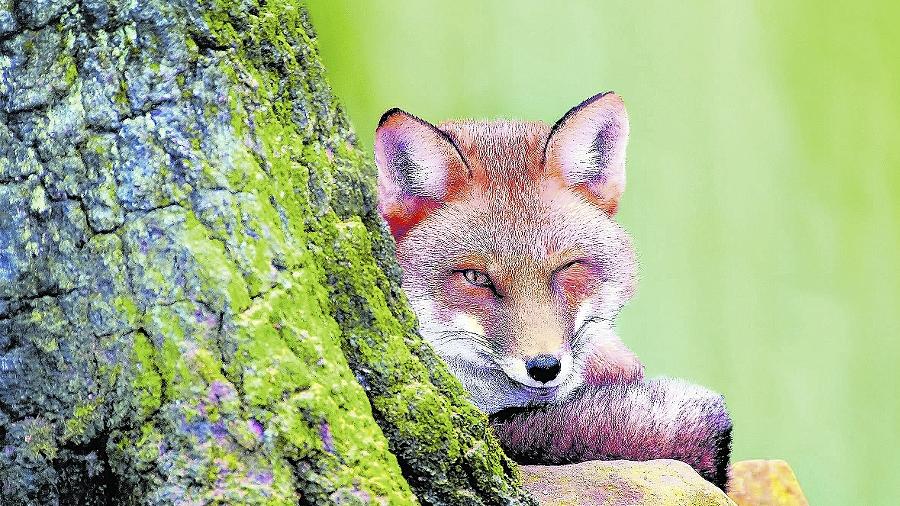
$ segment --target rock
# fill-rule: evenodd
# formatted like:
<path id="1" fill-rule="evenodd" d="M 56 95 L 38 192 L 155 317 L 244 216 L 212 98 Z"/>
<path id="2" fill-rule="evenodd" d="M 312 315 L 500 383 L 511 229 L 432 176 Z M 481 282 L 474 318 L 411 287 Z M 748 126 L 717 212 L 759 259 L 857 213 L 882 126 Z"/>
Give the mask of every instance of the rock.
<path id="1" fill-rule="evenodd" d="M 554 466 L 522 466 L 521 471 L 524 486 L 542 506 L 562 505 L 648 505 L 671 504 L 690 506 L 734 505 L 731 499 L 713 485 L 702 478 L 687 463 L 671 460 L 655 460 L 646 462 L 624 461 L 590 461 L 577 464 Z"/>
<path id="2" fill-rule="evenodd" d="M 749 460 L 734 463 L 731 467 L 731 477 L 729 483 L 729 496 L 740 506 L 756 506 L 760 505 L 775 506 L 808 506 L 808 503 L 790 466 L 784 460 Z"/>

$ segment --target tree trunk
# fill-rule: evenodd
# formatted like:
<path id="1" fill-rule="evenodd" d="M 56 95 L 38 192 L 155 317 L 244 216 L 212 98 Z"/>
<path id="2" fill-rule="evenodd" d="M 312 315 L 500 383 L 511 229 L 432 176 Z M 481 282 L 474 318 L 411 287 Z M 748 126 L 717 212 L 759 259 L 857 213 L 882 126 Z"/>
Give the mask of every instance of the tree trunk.
<path id="1" fill-rule="evenodd" d="M 465 401 L 462 389 L 416 334 L 414 319 L 400 291 L 392 243 L 374 212 L 372 161 L 357 148 L 346 119 L 327 86 L 305 9 L 290 0 L 0 0 L 0 431 L 0 493 L 4 504 L 341 504 L 345 503 L 520 504 L 532 501 L 519 489 L 517 472 L 498 447 L 484 417 Z"/>

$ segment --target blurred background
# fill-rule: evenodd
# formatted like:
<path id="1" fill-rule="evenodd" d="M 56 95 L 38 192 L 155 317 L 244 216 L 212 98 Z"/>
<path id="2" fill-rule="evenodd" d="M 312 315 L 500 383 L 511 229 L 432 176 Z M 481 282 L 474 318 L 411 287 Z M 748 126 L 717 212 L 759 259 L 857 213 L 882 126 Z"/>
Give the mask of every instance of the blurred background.
<path id="1" fill-rule="evenodd" d="M 551 123 L 580 101 L 602 90 L 614 90 L 624 97 L 631 119 L 627 186 L 618 217 L 634 238 L 642 265 L 639 293 L 622 314 L 619 334 L 643 359 L 650 374 L 680 376 L 723 392 L 735 419 L 734 459 L 784 458 L 792 465 L 813 505 L 895 504 L 900 495 L 900 267 L 900 2 L 815 2 L 563 2 L 458 0 L 453 2 L 314 0 L 309 5 L 331 83 L 347 109 L 364 148 L 369 150 L 380 113 L 395 105 L 434 122 L 459 117 L 539 119 Z"/>

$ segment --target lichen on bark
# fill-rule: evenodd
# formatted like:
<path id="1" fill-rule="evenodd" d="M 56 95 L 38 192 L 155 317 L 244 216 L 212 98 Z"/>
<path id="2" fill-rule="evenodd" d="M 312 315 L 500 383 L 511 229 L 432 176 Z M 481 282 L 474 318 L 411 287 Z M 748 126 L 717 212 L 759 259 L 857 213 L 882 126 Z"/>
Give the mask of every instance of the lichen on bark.
<path id="1" fill-rule="evenodd" d="M 328 86 L 316 52 L 314 35 L 303 6 L 288 0 L 45 0 L 32 2 L 0 0 L 0 470 L 0 492 L 6 504 L 336 503 L 517 504 L 532 501 L 519 489 L 516 471 L 500 450 L 483 416 L 466 402 L 461 388 L 415 332 L 415 321 L 400 290 L 391 242 L 374 211 L 372 163 L 360 150 Z"/>

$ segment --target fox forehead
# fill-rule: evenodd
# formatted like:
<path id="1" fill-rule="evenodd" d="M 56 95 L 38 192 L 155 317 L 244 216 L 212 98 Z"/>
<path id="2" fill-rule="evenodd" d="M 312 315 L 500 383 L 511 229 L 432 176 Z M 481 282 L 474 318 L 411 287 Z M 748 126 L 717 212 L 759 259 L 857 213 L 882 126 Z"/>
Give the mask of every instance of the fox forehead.
<path id="1" fill-rule="evenodd" d="M 441 123 L 438 127 L 452 140 L 468 166 L 470 174 L 465 184 L 468 191 L 460 192 L 455 200 L 464 202 L 467 208 L 501 220 L 514 233 L 517 224 L 524 225 L 524 230 L 532 232 L 545 222 L 551 222 L 548 228 L 557 232 L 568 223 L 608 217 L 606 213 L 588 202 L 580 193 L 572 190 L 555 168 L 546 166 L 543 158 L 550 127 L 542 122 L 496 120 L 492 121 L 452 121 Z M 537 245 L 542 247 L 548 244 L 539 241 Z"/>
<path id="2" fill-rule="evenodd" d="M 521 190 L 523 185 L 539 181 L 542 177 L 544 148 L 551 128 L 543 122 L 496 121 L 450 121 L 439 124 L 438 128 L 447 134 L 453 141 L 469 167 L 473 185 L 494 190 Z"/>

